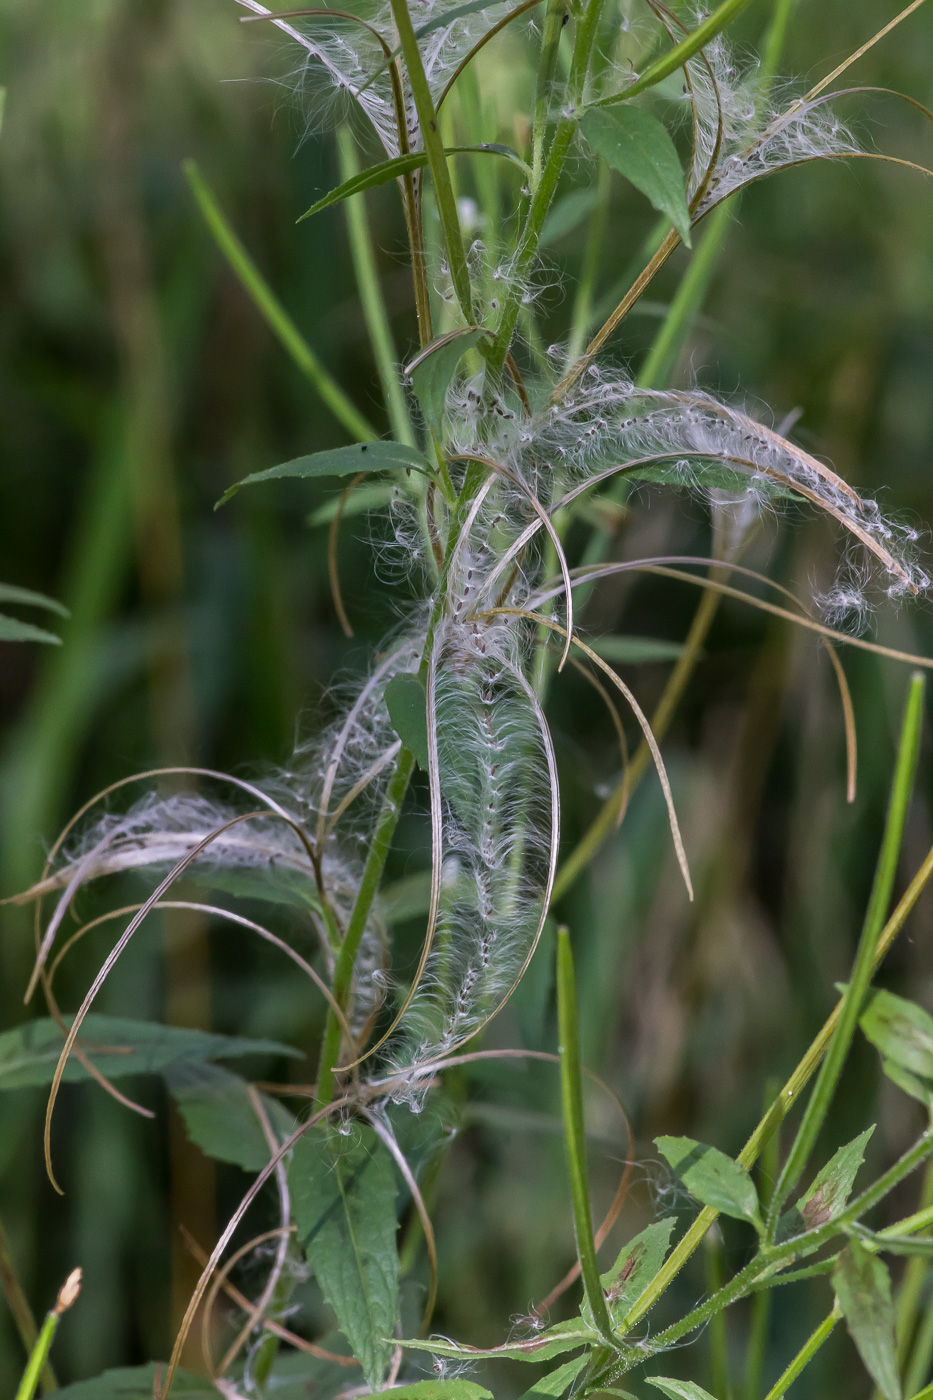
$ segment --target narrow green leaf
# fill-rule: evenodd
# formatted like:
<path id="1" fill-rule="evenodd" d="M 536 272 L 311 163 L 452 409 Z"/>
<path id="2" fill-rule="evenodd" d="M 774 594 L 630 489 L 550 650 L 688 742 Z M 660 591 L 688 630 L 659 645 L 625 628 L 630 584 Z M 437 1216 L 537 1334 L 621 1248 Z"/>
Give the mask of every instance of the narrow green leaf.
<path id="1" fill-rule="evenodd" d="M 380 907 L 387 921 L 392 924 L 427 914 L 430 907 L 431 876 L 429 871 L 422 871 L 393 882 L 380 892 Z"/>
<path id="2" fill-rule="evenodd" d="M 724 0 L 721 5 L 670 51 L 659 58 L 632 84 L 621 93 L 603 100 L 604 105 L 626 101 L 662 81 L 707 44 L 747 6 L 750 0 Z"/>
<path id="3" fill-rule="evenodd" d="M 589 1359 L 585 1354 L 565 1363 L 539 1380 L 521 1396 L 519 1400 L 546 1400 L 546 1397 L 562 1397 Z"/>
<path id="4" fill-rule="evenodd" d="M 398 1388 L 393 1388 L 391 1392 L 392 1400 L 492 1400 L 492 1393 L 476 1383 L 458 1378 L 448 1380 L 436 1379 L 427 1380 Z"/>
<path id="5" fill-rule="evenodd" d="M 702 490 L 724 490 L 740 496 L 748 492 L 751 482 L 750 475 L 719 460 L 691 457 L 665 463 L 643 466 L 626 474 L 629 481 L 645 481 Z M 795 491 L 757 476 L 754 488 L 776 499 L 801 499 Z"/>
<path id="6" fill-rule="evenodd" d="M 660 1377 L 650 1377 L 646 1376 L 644 1381 L 660 1390 L 672 1400 L 716 1400 L 708 1391 L 693 1382 Z"/>
<path id="7" fill-rule="evenodd" d="M 583 135 L 594 152 L 644 194 L 658 211 L 668 217 L 686 245 L 691 247 L 690 216 L 687 204 L 684 176 L 676 149 L 668 132 L 658 119 L 640 108 L 626 105 L 617 109 L 591 107 L 584 114 L 580 124 Z"/>
<path id="8" fill-rule="evenodd" d="M 883 1262 L 853 1239 L 840 1257 L 833 1275 L 833 1286 L 849 1331 L 868 1371 L 886 1400 L 901 1400 L 902 1392 L 898 1370 L 894 1308 L 891 1295 L 890 1277 Z"/>
<path id="9" fill-rule="evenodd" d="M 164 1071 L 166 1082 L 184 1120 L 188 1137 L 209 1157 L 238 1165 L 249 1171 L 260 1171 L 269 1162 L 270 1150 L 249 1096 L 249 1085 L 243 1078 L 221 1067 L 207 1063 L 175 1065 Z M 281 1140 L 290 1134 L 296 1126 L 293 1116 L 276 1100 L 263 1094 L 262 1103 L 273 1130 Z"/>
<path id="10" fill-rule="evenodd" d="M 785 1239 L 833 1220 L 846 1207 L 857 1173 L 863 1162 L 865 1149 L 874 1129 L 873 1125 L 848 1144 L 840 1147 L 814 1180 L 809 1189 L 782 1219 L 778 1234 L 778 1239 Z"/>
<path id="11" fill-rule="evenodd" d="M 859 1021 L 862 1031 L 888 1061 L 923 1079 L 933 1079 L 933 1018 L 917 1004 L 886 991 L 875 991 Z"/>
<path id="12" fill-rule="evenodd" d="M 676 642 L 639 636 L 615 635 L 597 638 L 591 642 L 593 649 L 606 660 L 620 664 L 639 664 L 677 660 L 683 652 L 683 645 Z"/>
<path id="13" fill-rule="evenodd" d="M 307 1134 L 296 1143 L 288 1170 L 293 1216 L 309 1263 L 369 1383 L 379 1385 L 392 1353 L 397 1311 L 398 1263 L 396 1248 L 396 1185 L 392 1163 L 373 1129 L 354 1125 L 351 1134 Z"/>
<path id="14" fill-rule="evenodd" d="M 471 327 L 452 331 L 430 343 L 405 369 L 428 425 L 437 430 L 443 426 L 445 395 L 457 365 L 464 354 L 489 333 L 481 328 Z"/>
<path id="15" fill-rule="evenodd" d="M 0 614 L 0 641 L 23 642 L 39 642 L 48 644 L 61 645 L 61 639 L 55 634 L 29 623 L 12 618 L 4 614 Z"/>
<path id="16" fill-rule="evenodd" d="M 537 1363 L 549 1360 L 568 1351 L 584 1347 L 590 1347 L 599 1342 L 599 1334 L 578 1317 L 556 1325 L 532 1337 L 519 1341 L 506 1343 L 498 1347 L 486 1349 L 460 1346 L 455 1343 L 433 1338 L 428 1340 L 410 1339 L 398 1343 L 408 1349 L 425 1351 L 437 1356 L 468 1362 L 491 1359 L 504 1359 Z"/>
<path id="17" fill-rule="evenodd" d="M 14 603 L 37 607 L 54 612 L 61 616 L 66 618 L 70 616 L 69 610 L 60 602 L 40 592 L 10 584 L 0 583 L 0 603 Z"/>
<path id="18" fill-rule="evenodd" d="M 415 170 L 425 167 L 430 161 L 425 151 L 417 151 L 394 157 L 361 171 L 330 191 L 306 210 L 298 219 L 299 223 L 365 190 L 387 183 Z M 484 143 L 477 145 L 445 148 L 444 156 L 459 154 L 492 154 L 504 157 L 521 169 L 523 173 L 528 171 L 527 165 L 513 148 L 500 143 Z"/>
<path id="19" fill-rule="evenodd" d="M 715 1148 L 686 1137 L 663 1136 L 654 1139 L 659 1150 L 690 1192 L 705 1205 L 734 1218 L 745 1219 L 757 1225 L 759 1221 L 757 1191 L 751 1178 L 745 1168 Z"/>
<path id="20" fill-rule="evenodd" d="M 253 1054 L 298 1055 L 298 1051 L 276 1042 L 224 1036 L 198 1030 L 90 1013 L 82 1024 L 80 1040 L 90 1061 L 111 1080 L 133 1074 L 158 1073 L 175 1066 Z M 52 1018 L 39 1018 L 0 1035 L 0 1089 L 17 1089 L 51 1084 L 63 1044 L 62 1031 Z M 65 1068 L 64 1082 L 86 1081 L 91 1076 L 73 1055 Z"/>
<path id="21" fill-rule="evenodd" d="M 152 1400 L 159 1378 L 164 1379 L 165 1365 L 161 1363 L 150 1363 L 144 1366 L 109 1370 L 97 1377 L 69 1385 L 54 1392 L 56 1400 Z M 217 1400 L 217 1391 L 203 1378 L 178 1370 L 175 1374 L 172 1387 L 172 1397 L 178 1396 L 182 1400 Z"/>
<path id="22" fill-rule="evenodd" d="M 310 528 L 331 523 L 339 511 L 343 519 L 351 518 L 369 511 L 383 509 L 392 499 L 397 486 L 390 482 L 369 484 L 360 484 L 346 500 L 341 511 L 341 495 L 335 495 L 307 516 L 306 523 Z"/>
<path id="23" fill-rule="evenodd" d="M 307 455 L 248 476 L 227 489 L 215 508 L 225 503 L 244 486 L 276 479 L 293 478 L 317 478 L 386 470 L 415 470 L 430 476 L 432 468 L 423 455 L 414 448 L 394 442 L 380 440 L 333 449 Z"/>
<path id="24" fill-rule="evenodd" d="M 414 756 L 421 769 L 427 773 L 429 765 L 425 683 L 421 677 L 413 672 L 394 676 L 385 688 L 385 699 L 393 727 L 405 746 Z"/>

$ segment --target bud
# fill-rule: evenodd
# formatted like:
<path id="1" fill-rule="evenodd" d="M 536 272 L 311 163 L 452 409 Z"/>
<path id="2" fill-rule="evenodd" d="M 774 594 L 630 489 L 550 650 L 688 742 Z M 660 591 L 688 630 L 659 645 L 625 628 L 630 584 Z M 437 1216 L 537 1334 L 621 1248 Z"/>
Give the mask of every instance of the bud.
<path id="1" fill-rule="evenodd" d="M 73 1306 L 81 1291 L 83 1272 L 81 1268 L 77 1266 L 69 1275 L 59 1291 L 53 1311 L 59 1317 Z"/>

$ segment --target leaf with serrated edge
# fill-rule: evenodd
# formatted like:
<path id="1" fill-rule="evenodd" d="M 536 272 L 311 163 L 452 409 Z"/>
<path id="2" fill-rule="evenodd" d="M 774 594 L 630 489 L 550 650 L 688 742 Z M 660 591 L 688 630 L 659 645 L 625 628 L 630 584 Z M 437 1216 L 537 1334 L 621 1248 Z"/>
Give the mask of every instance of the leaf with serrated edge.
<path id="1" fill-rule="evenodd" d="M 621 174 L 646 196 L 656 209 L 667 216 L 687 246 L 691 246 L 690 216 L 687 204 L 684 176 L 674 143 L 664 125 L 648 112 L 632 105 L 611 109 L 594 107 L 586 111 L 580 123 L 582 133 L 590 147 L 614 170 Z"/>
<path id="2" fill-rule="evenodd" d="M 174 1065 L 258 1054 L 298 1056 L 300 1052 L 277 1042 L 225 1036 L 198 1030 L 90 1013 L 82 1023 L 80 1041 L 89 1060 L 111 1080 L 129 1075 L 159 1073 Z M 16 1089 L 51 1085 L 64 1040 L 60 1026 L 50 1018 L 39 1018 L 0 1035 L 0 1089 Z M 92 1076 L 73 1055 L 65 1065 L 65 1082 L 85 1081 Z"/>
<path id="3" fill-rule="evenodd" d="M 656 1145 L 689 1192 L 704 1204 L 726 1215 L 759 1224 L 757 1192 L 749 1174 L 742 1166 L 715 1148 L 686 1137 L 663 1136 L 655 1139 Z"/>
<path id="4" fill-rule="evenodd" d="M 398 1285 L 398 1258 L 396 1248 L 396 1183 L 391 1159 L 372 1128 L 355 1126 L 350 1136 L 321 1132 L 303 1137 L 296 1143 L 288 1170 L 294 1220 L 309 1263 L 370 1385 L 380 1384 L 394 1346 L 391 1338 L 396 1325 Z"/>
<path id="5" fill-rule="evenodd" d="M 226 1069 L 212 1064 L 190 1064 L 170 1068 L 164 1071 L 166 1082 L 184 1120 L 188 1137 L 209 1157 L 237 1165 L 249 1171 L 258 1172 L 268 1164 L 270 1150 L 250 1098 L 248 1081 Z M 288 1136 L 296 1126 L 293 1116 L 276 1100 L 262 1095 L 263 1107 L 279 1140 Z"/>
<path id="6" fill-rule="evenodd" d="M 933 1018 L 917 1004 L 886 991 L 875 991 L 859 1021 L 864 1034 L 886 1059 L 923 1078 L 933 1079 Z"/>
<path id="7" fill-rule="evenodd" d="M 886 1400 L 901 1400 L 902 1391 L 898 1372 L 895 1313 L 891 1295 L 890 1277 L 884 1263 L 855 1240 L 851 1240 L 849 1246 L 841 1255 L 832 1276 L 834 1289 L 849 1331 L 866 1368 Z"/>
<path id="8" fill-rule="evenodd" d="M 427 773 L 429 765 L 426 705 L 426 692 L 423 679 L 413 672 L 394 676 L 385 688 L 385 699 L 393 727 L 405 746 L 414 756 L 421 769 Z"/>
<path id="9" fill-rule="evenodd" d="M 840 1147 L 814 1180 L 810 1187 L 788 1212 L 782 1217 L 777 1238 L 782 1240 L 831 1221 L 844 1209 L 851 1193 L 856 1175 L 864 1159 L 865 1148 L 874 1130 L 874 1124 L 848 1144 Z"/>
<path id="10" fill-rule="evenodd" d="M 432 1354 L 471 1362 L 486 1359 L 504 1359 L 537 1363 L 551 1359 L 558 1355 L 582 1346 L 591 1346 L 599 1340 L 598 1333 L 583 1325 L 581 1319 L 577 1318 L 554 1326 L 535 1336 L 516 1342 L 509 1342 L 495 1348 L 485 1349 L 463 1346 L 440 1339 L 412 1339 L 400 1341 L 399 1345 L 408 1349 L 428 1351 Z"/>
<path id="11" fill-rule="evenodd" d="M 519 1400 L 538 1400 L 547 1397 L 561 1397 L 587 1362 L 588 1358 L 585 1354 L 565 1363 L 537 1381 L 532 1387 L 521 1396 Z"/>
<path id="12" fill-rule="evenodd" d="M 387 470 L 416 470 L 430 476 L 432 468 L 423 455 L 414 448 L 394 442 L 379 440 L 310 454 L 245 477 L 227 489 L 215 509 L 226 502 L 244 486 L 280 479 L 293 478 L 318 478 Z"/>
<path id="13" fill-rule="evenodd" d="M 443 424 L 445 396 L 457 365 L 464 354 L 489 333 L 481 328 L 470 327 L 452 331 L 429 344 L 405 369 L 426 421 L 432 428 L 439 429 Z"/>
<path id="14" fill-rule="evenodd" d="M 659 1389 L 672 1400 L 716 1400 L 709 1392 L 693 1382 L 660 1377 L 647 1377 L 643 1379 L 649 1384 Z"/>
<path id="15" fill-rule="evenodd" d="M 650 1224 L 624 1246 L 611 1268 L 602 1275 L 600 1279 L 614 1325 L 619 1325 L 626 1313 L 661 1267 L 669 1249 L 670 1237 L 676 1218 L 672 1216 Z M 585 1301 L 581 1313 L 585 1323 L 590 1326 L 592 1322 Z"/>

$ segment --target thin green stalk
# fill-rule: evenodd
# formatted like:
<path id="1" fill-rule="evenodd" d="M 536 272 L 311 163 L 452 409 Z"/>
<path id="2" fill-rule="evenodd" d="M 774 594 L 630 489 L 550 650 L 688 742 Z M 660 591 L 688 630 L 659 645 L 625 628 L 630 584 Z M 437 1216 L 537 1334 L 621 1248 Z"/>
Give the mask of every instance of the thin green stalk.
<path id="1" fill-rule="evenodd" d="M 560 38 L 568 9 L 566 0 L 548 0 L 543 26 L 540 55 L 537 68 L 535 107 L 532 136 L 532 190 L 537 188 L 542 174 L 546 133 L 549 122 Z"/>
<path id="2" fill-rule="evenodd" d="M 644 74 L 620 93 L 601 100 L 597 105 L 605 106 L 618 103 L 636 96 L 670 76 L 690 58 L 706 45 L 746 8 L 751 0 L 723 0 L 722 4 L 672 49 L 651 64 Z"/>
<path id="3" fill-rule="evenodd" d="M 773 16 L 765 38 L 764 47 L 759 73 L 759 86 L 762 92 L 767 92 L 774 80 L 783 50 L 790 20 L 799 0 L 776 0 Z"/>
<path id="4" fill-rule="evenodd" d="M 27 1355 L 33 1354 L 39 1335 L 39 1331 L 31 1308 L 20 1281 L 4 1226 L 0 1220 L 0 1285 Z M 41 1387 L 44 1393 L 52 1392 L 59 1387 L 50 1363 L 41 1370 Z"/>
<path id="5" fill-rule="evenodd" d="M 842 1005 L 841 1000 L 823 1026 L 738 1155 L 737 1161 L 748 1170 L 753 1166 L 819 1066 L 838 1023 Z M 648 1313 L 700 1244 L 719 1213 L 711 1207 L 705 1207 L 670 1254 L 662 1267 L 623 1320 L 621 1331 L 627 1332 Z M 933 875 L 933 848 L 931 848 L 887 923 L 878 941 L 875 954 L 875 968 L 881 963 Z"/>
<path id="6" fill-rule="evenodd" d="M 273 292 L 225 217 L 194 161 L 186 160 L 183 168 L 201 212 L 214 238 L 240 282 L 271 329 L 299 369 L 305 374 L 325 404 L 352 437 L 361 442 L 373 441 L 378 435 L 321 363 Z"/>
<path id="7" fill-rule="evenodd" d="M 456 202 L 434 105 L 406 0 L 391 0 L 391 6 L 415 104 L 432 179 L 437 210 L 453 286 L 466 322 L 471 325 L 475 323 L 472 292 Z"/>
<path id="8" fill-rule="evenodd" d="M 841 1314 L 837 1304 L 822 1323 L 817 1327 L 768 1393 L 765 1400 L 781 1400 L 790 1386 L 799 1376 L 831 1334 L 840 1318 Z"/>
<path id="9" fill-rule="evenodd" d="M 918 1257 L 908 1259 L 898 1292 L 897 1305 L 897 1337 L 898 1363 L 902 1373 L 906 1373 L 910 1361 L 924 1286 L 929 1273 L 929 1260 Z M 921 1197 L 921 1207 L 915 1214 L 880 1232 L 882 1236 L 889 1234 L 908 1235 L 933 1226 L 933 1164 L 926 1172 Z"/>
<path id="10" fill-rule="evenodd" d="M 745 1400 L 757 1400 L 764 1366 L 771 1312 L 772 1289 L 764 1288 L 754 1294 L 745 1368 Z M 779 1133 L 775 1132 L 765 1148 L 760 1161 L 758 1173 L 758 1192 L 762 1210 L 766 1212 L 779 1172 Z M 764 1105 L 766 1110 L 777 1094 L 781 1084 L 776 1079 L 769 1079 L 764 1093 Z"/>
<path id="11" fill-rule="evenodd" d="M 81 1269 L 74 1269 L 60 1290 L 55 1304 L 46 1317 L 31 1353 L 19 1387 L 14 1400 L 32 1400 L 41 1378 L 47 1370 L 47 1357 L 61 1317 L 75 1302 L 80 1292 L 81 1284 Z"/>
<path id="12" fill-rule="evenodd" d="M 668 312 L 641 368 L 637 380 L 639 386 L 646 389 L 662 388 L 670 382 L 678 357 L 707 293 L 725 241 L 725 235 L 732 218 L 731 206 L 722 203 L 706 219 L 706 228 L 672 301 Z"/>
<path id="13" fill-rule="evenodd" d="M 922 1391 L 918 1392 L 911 1397 L 911 1400 L 933 1400 L 933 1382 L 931 1384 L 925 1387 Z"/>
<path id="14" fill-rule="evenodd" d="M 925 678 L 917 671 L 911 676 L 902 724 L 897 760 L 880 854 L 852 974 L 841 1005 L 838 1022 L 805 1111 L 771 1201 L 768 1221 L 769 1239 L 773 1237 L 782 1206 L 800 1179 L 828 1112 L 857 1027 L 857 1023 L 874 973 L 876 948 L 891 899 L 918 759 L 923 717 Z"/>
<path id="15" fill-rule="evenodd" d="M 709 1335 L 712 1390 L 718 1400 L 731 1400 L 731 1389 L 729 1381 L 729 1354 L 725 1310 L 716 1313 L 709 1323 Z M 716 1294 L 723 1286 L 723 1254 L 721 1234 L 717 1231 L 710 1231 L 705 1242 L 705 1263 L 706 1289 L 709 1294 Z"/>
<path id="16" fill-rule="evenodd" d="M 601 162 L 598 169 L 596 182 L 597 202 L 590 219 L 580 276 L 573 307 L 567 353 L 567 361 L 573 364 L 583 349 L 591 320 L 596 280 L 602 251 L 608 215 L 608 199 L 610 187 L 610 174 L 608 165 Z"/>
<path id="17" fill-rule="evenodd" d="M 352 259 L 363 311 L 394 439 L 409 446 L 417 445 L 405 395 L 398 372 L 399 358 L 394 343 L 377 272 L 372 241 L 365 210 L 363 194 L 345 200 L 344 204 Z M 341 182 L 346 181 L 359 173 L 360 167 L 352 134 L 348 126 L 344 125 L 337 130 L 337 144 Z"/>
<path id="18" fill-rule="evenodd" d="M 933 1362 L 933 1302 L 930 1302 L 918 1331 L 905 1377 L 905 1394 L 912 1395 L 918 1386 L 923 1386 L 930 1373 Z M 914 1396 L 914 1400 L 933 1400 L 933 1384 L 928 1384 L 918 1395 Z"/>
<path id="19" fill-rule="evenodd" d="M 558 930 L 557 963 L 557 991 L 561 1093 L 565 1144 L 570 1177 L 577 1248 L 585 1294 L 596 1328 L 610 1346 L 614 1346 L 612 1322 L 601 1286 L 594 1241 L 588 1181 L 574 966 L 568 930 L 563 927 Z"/>

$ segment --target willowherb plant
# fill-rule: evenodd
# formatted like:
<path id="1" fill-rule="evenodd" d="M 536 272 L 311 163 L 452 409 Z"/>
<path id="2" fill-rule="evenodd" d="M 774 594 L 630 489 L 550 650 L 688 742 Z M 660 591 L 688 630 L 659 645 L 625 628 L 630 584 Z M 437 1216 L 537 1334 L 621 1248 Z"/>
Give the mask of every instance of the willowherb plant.
<path id="1" fill-rule="evenodd" d="M 933 1022 L 916 1006 L 870 990 L 871 977 L 933 870 L 929 857 L 892 915 L 888 910 L 918 743 L 921 681 L 911 689 L 882 855 L 855 967 L 839 1006 L 736 1160 L 688 1138 L 658 1138 L 658 1150 L 701 1211 L 670 1252 L 673 1217 L 650 1224 L 600 1273 L 587 1190 L 572 954 L 565 930 L 558 937 L 559 1063 L 579 1262 L 547 1302 L 582 1278 L 584 1297 L 578 1317 L 546 1328 L 540 1304 L 523 1333 L 486 1352 L 444 1338 L 398 1342 L 397 1183 L 403 1181 L 423 1229 L 432 1278 L 422 1332 L 429 1328 L 437 1251 L 397 1104 L 420 1110 L 447 1068 L 491 1051 L 465 1049 L 509 1000 L 531 962 L 553 905 L 621 816 L 644 767 L 654 763 L 684 884 L 692 898 L 689 864 L 659 743 L 722 595 L 743 598 L 822 637 L 848 699 L 836 641 L 915 661 L 836 626 L 866 620 L 877 599 L 920 598 L 931 589 L 914 528 L 893 518 L 771 425 L 699 388 L 665 388 L 654 357 L 634 375 L 605 352 L 610 337 L 677 247 L 725 200 L 768 173 L 809 160 L 869 157 L 833 111 L 841 75 L 891 24 L 803 96 L 781 95 L 772 78 L 789 4 L 779 3 L 761 66 L 735 59 L 724 32 L 743 0 L 726 0 L 708 17 L 648 1 L 654 26 L 632 69 L 622 58 L 618 5 L 602 0 L 446 5 L 443 0 L 273 12 L 255 0 L 236 2 L 287 39 L 308 88 L 335 91 L 367 119 L 387 158 L 360 174 L 344 128 L 345 181 L 308 213 L 394 179 L 406 214 L 420 343 L 403 373 L 376 347 L 397 441 L 379 440 L 306 349 L 313 380 L 356 443 L 258 472 L 238 486 L 287 477 L 350 477 L 332 526 L 333 583 L 340 516 L 365 477 L 378 482 L 391 528 L 384 565 L 416 598 L 329 728 L 297 748 L 288 769 L 254 781 L 189 768 L 181 791 L 149 787 L 126 809 L 110 790 L 80 813 L 56 844 L 30 899 L 56 898 L 51 918 L 36 921 L 38 955 L 29 994 L 41 984 L 64 1040 L 52 1088 L 45 1137 L 64 1072 L 91 1074 L 113 1092 L 103 1047 L 127 1047 L 128 1029 L 88 1015 L 108 974 L 150 911 L 174 903 L 242 924 L 276 946 L 313 980 L 327 1004 L 311 1116 L 300 1122 L 242 1080 L 243 1134 L 261 1129 L 265 1165 L 208 1258 L 160 1393 L 173 1389 L 182 1342 L 199 1308 L 210 1310 L 227 1272 L 216 1272 L 250 1205 L 272 1182 L 281 1210 L 265 1285 L 221 1359 L 206 1349 L 211 1382 L 221 1395 L 275 1395 L 283 1342 L 320 1358 L 321 1349 L 285 1325 L 298 1269 L 293 1232 L 351 1349 L 337 1360 L 362 1369 L 365 1387 L 454 1400 L 490 1395 L 458 1370 L 489 1357 L 560 1364 L 535 1384 L 534 1395 L 621 1393 L 622 1380 L 735 1303 L 790 1278 L 831 1274 L 835 1299 L 824 1322 L 767 1395 L 779 1400 L 842 1315 L 885 1400 L 902 1395 L 884 1253 L 928 1252 L 929 1209 L 880 1231 L 863 1223 L 867 1212 L 933 1153 L 933 1129 L 859 1195 L 851 1196 L 868 1134 L 840 1149 L 792 1206 L 859 1022 L 893 1080 L 933 1107 Z M 542 350 L 532 302 L 548 276 L 540 243 L 556 197 L 582 161 L 602 161 L 646 195 L 662 216 L 644 267 L 602 326 L 591 325 L 583 283 L 565 345 Z M 624 680 L 580 632 L 579 612 L 598 580 L 640 570 L 689 581 L 706 591 L 702 609 L 653 727 Z M 547 708 L 554 671 L 581 668 L 605 699 L 622 741 L 621 775 L 579 847 L 560 862 L 560 794 Z M 446 121 L 461 78 L 507 25 L 521 25 L 538 61 L 524 150 L 495 143 L 449 148 Z M 834 522 L 844 541 L 838 581 L 802 602 L 781 588 L 778 601 L 746 591 L 761 576 L 739 562 L 763 513 L 803 506 Z M 75 1017 L 66 1023 L 54 999 L 55 954 L 82 885 L 128 871 L 151 876 L 148 898 L 112 914 L 125 925 Z M 636 505 L 638 484 L 687 490 L 709 505 L 714 528 L 709 557 L 613 558 L 607 520 Z M 413 966 L 399 955 L 382 877 L 417 765 L 413 807 L 427 794 L 431 873 L 418 888 L 424 936 Z M 748 1228 L 751 1261 L 697 1306 L 645 1338 L 640 1325 L 721 1213 Z M 303 951 L 237 910 L 192 899 L 190 884 L 294 907 L 316 935 Z M 509 160 L 525 183 L 513 208 L 456 198 L 451 169 L 466 154 L 482 195 L 486 162 Z M 190 181 L 216 236 L 280 334 L 283 318 L 194 168 Z M 816 1080 L 774 1190 L 761 1195 L 749 1170 L 813 1076 Z M 709 260 L 659 332 L 668 348 L 681 342 Z M 672 1397 L 708 1397 L 699 1385 L 647 1373 L 643 1379 Z M 615 702 L 621 699 L 640 730 L 641 747 L 630 761 Z M 209 1074 L 196 1084 L 169 1079 L 183 1106 L 217 1088 Z M 434 1379 L 419 1382 L 418 1356 L 434 1356 Z M 370 321 L 380 313 L 371 287 L 363 292 Z M 688 164 L 658 113 L 670 115 Z M 626 1178 L 598 1242 L 619 1213 Z"/>

